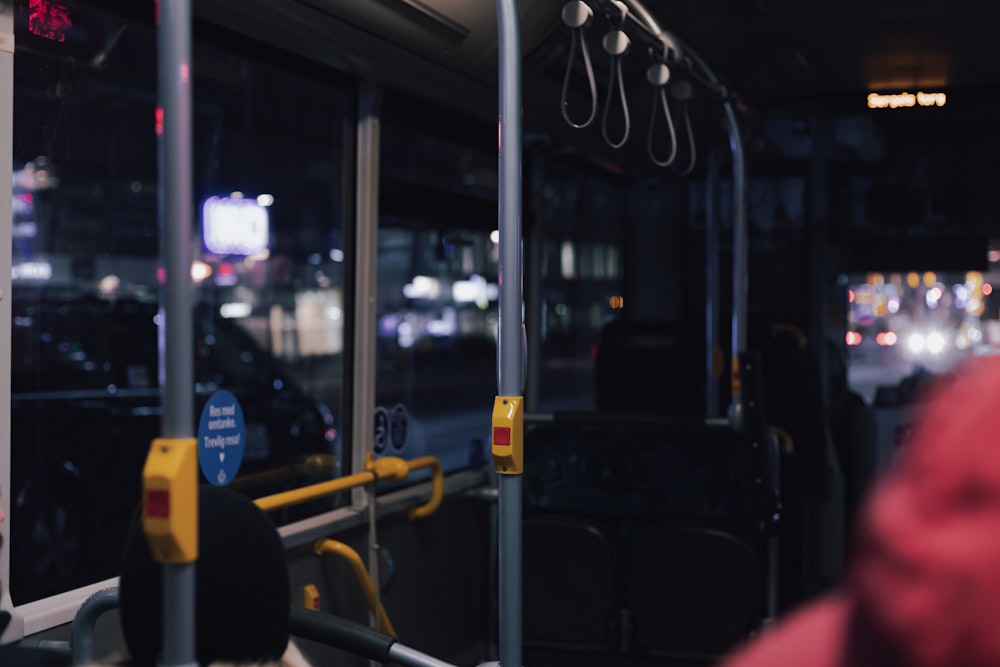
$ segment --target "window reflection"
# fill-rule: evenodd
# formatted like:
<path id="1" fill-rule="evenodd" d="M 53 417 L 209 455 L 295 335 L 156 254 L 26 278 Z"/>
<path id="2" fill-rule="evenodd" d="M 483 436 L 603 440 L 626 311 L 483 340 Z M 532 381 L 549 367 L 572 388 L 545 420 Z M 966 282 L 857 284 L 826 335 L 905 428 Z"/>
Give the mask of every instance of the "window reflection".
<path id="1" fill-rule="evenodd" d="M 452 112 L 421 114 L 417 125 L 408 110 L 421 103 L 390 94 L 387 98 L 383 125 L 378 250 L 375 453 L 412 458 L 426 454 L 438 457 L 445 471 L 481 467 L 487 458 L 493 400 L 497 392 L 497 285 L 498 239 L 490 237 L 497 227 L 497 165 L 495 147 L 489 145 L 491 126 L 485 123 L 461 123 Z M 448 127 L 436 127 L 423 121 L 446 119 Z"/>
<path id="2" fill-rule="evenodd" d="M 15 14 L 11 462 L 13 490 L 11 520 L 11 594 L 17 605 L 116 575 L 126 523 L 139 498 L 141 468 L 151 439 L 160 435 L 160 292 L 156 124 L 156 36 L 149 15 L 138 21 L 65 1 L 66 20 L 58 22 L 61 40 L 39 33 L 25 3 Z M 332 75 L 213 30 L 213 44 L 196 39 L 193 45 L 193 239 L 195 418 L 212 392 L 225 388 L 239 398 L 246 420 L 246 453 L 234 487 L 256 496 L 339 475 L 341 455 L 344 251 L 343 137 L 353 93 Z M 329 499 L 276 514 L 280 522 L 333 506 L 339 499 Z M 267 53 L 266 65 L 254 54 Z"/>

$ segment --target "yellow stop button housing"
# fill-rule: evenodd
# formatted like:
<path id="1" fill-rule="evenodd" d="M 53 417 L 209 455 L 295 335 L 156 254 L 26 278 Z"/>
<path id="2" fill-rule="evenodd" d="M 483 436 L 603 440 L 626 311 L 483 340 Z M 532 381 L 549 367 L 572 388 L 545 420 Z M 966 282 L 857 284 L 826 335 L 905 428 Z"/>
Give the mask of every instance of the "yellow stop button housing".
<path id="1" fill-rule="evenodd" d="M 196 438 L 158 438 L 153 440 L 143 471 L 143 528 L 154 559 L 161 563 L 181 564 L 195 562 L 198 554 L 198 463 L 197 442 Z"/>
<path id="2" fill-rule="evenodd" d="M 523 397 L 517 396 L 496 396 L 492 416 L 492 442 L 491 449 L 496 472 L 500 474 L 521 474 L 523 470 Z"/>

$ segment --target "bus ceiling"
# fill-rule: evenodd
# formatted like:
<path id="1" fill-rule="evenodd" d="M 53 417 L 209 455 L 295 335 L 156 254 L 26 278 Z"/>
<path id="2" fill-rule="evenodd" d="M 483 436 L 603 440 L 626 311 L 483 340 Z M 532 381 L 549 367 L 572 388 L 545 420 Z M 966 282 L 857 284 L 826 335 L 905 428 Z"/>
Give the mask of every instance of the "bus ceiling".
<path id="1" fill-rule="evenodd" d="M 991 52 L 994 32 L 986 27 L 1000 17 L 1000 7 L 991 0 L 958 0 L 948 3 L 853 0 L 817 5 L 790 0 L 645 0 L 640 4 L 664 31 L 697 48 L 704 60 L 745 96 L 754 108 L 769 110 L 783 105 L 822 100 L 832 104 L 862 98 L 869 92 L 976 89 L 992 84 L 996 76 L 990 60 L 980 56 Z M 197 6 L 196 15 L 238 26 L 275 12 L 309 19 L 302 30 L 325 29 L 339 23 L 338 40 L 347 37 L 347 46 L 363 48 L 364 37 L 375 51 L 380 40 L 403 47 L 410 53 L 463 72 L 480 81 L 496 82 L 496 6 L 491 0 L 380 0 L 373 2 L 345 2 L 334 0 L 301 0 L 289 3 L 241 2 L 234 0 L 214 0 Z M 535 0 L 520 2 L 523 49 L 528 67 L 545 68 L 564 55 L 569 42 L 560 16 L 567 0 Z M 598 12 L 610 4 L 609 0 L 586 0 Z M 349 34 L 351 28 L 359 32 L 356 41 Z"/>

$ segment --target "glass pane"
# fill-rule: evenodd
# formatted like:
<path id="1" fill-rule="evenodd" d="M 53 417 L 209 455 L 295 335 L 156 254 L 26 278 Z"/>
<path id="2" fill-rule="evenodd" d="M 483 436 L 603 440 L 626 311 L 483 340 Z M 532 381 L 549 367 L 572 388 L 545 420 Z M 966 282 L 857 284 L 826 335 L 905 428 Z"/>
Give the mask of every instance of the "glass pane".
<path id="1" fill-rule="evenodd" d="M 13 258 L 11 592 L 16 605 L 116 575 L 125 526 L 139 499 L 141 468 L 151 440 L 160 434 L 162 350 L 157 341 L 159 316 L 156 105 L 156 40 L 150 4 L 144 16 L 128 18 L 65 1 L 65 16 L 40 22 L 26 2 L 16 12 Z M 315 71 L 273 49 L 252 48 L 215 29 L 210 44 L 196 37 L 193 47 L 193 241 L 195 396 L 195 436 L 203 404 L 216 390 L 227 390 L 237 396 L 246 422 L 243 463 L 233 485 L 253 497 L 341 474 L 339 428 L 342 411 L 344 209 L 350 197 L 342 191 L 345 124 L 353 93 L 325 71 Z M 278 513 L 282 522 L 335 505 L 332 499 Z"/>
<path id="2" fill-rule="evenodd" d="M 605 177 L 556 163 L 549 170 L 550 179 L 543 190 L 541 221 L 543 226 L 541 330 L 542 342 L 540 411 L 595 409 L 594 360 L 603 326 L 609 321 L 623 315 L 623 264 L 622 249 L 628 206 L 626 188 Z"/>
<path id="3" fill-rule="evenodd" d="M 491 234 L 496 227 L 496 154 L 389 120 L 384 123 L 382 142 L 385 171 L 381 185 L 381 213 L 378 241 L 378 270 L 376 380 L 376 454 L 398 456 L 409 459 L 424 455 L 437 456 L 446 472 L 481 466 L 486 460 L 491 427 L 492 404 L 497 392 L 497 274 L 498 246 Z M 482 125 L 484 136 L 489 137 L 490 126 Z"/>
<path id="4" fill-rule="evenodd" d="M 992 286 L 987 276 L 978 271 L 950 272 L 856 273 L 849 277 L 846 342 L 849 386 L 869 406 L 886 407 L 907 405 L 919 397 L 918 391 L 930 377 L 950 372 L 960 363 L 974 356 L 994 353 L 996 320 L 993 311 L 987 312 Z"/>

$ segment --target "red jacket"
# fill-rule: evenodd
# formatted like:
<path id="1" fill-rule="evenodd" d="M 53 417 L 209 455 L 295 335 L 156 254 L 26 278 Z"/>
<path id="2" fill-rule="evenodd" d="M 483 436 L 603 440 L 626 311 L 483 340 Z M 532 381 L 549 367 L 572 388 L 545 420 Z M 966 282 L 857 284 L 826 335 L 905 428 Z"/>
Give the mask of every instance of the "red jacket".
<path id="1" fill-rule="evenodd" d="M 856 544 L 843 585 L 836 591 L 790 615 L 724 660 L 719 667 L 988 667 L 1000 665 L 1000 357 L 975 358 L 954 377 L 931 386 L 930 400 L 916 408 L 921 411 L 911 440 L 900 450 L 892 470 L 877 484 L 861 516 Z"/>

